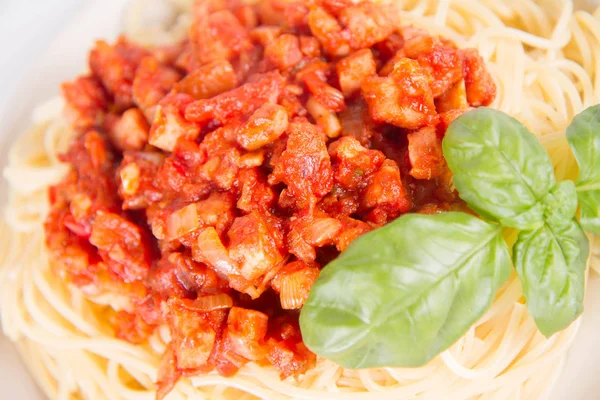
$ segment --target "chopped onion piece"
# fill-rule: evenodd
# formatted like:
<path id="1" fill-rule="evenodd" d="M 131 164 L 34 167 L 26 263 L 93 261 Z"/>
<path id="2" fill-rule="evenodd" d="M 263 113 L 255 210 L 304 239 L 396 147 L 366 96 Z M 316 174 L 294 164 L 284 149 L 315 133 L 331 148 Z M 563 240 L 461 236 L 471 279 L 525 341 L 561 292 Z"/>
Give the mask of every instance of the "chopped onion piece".
<path id="1" fill-rule="evenodd" d="M 197 261 L 207 264 L 216 271 L 226 276 L 239 274 L 238 269 L 234 262 L 229 256 L 227 249 L 224 246 L 215 228 L 210 227 L 201 232 L 198 238 L 196 247 L 193 248 L 193 258 Z"/>
<path id="2" fill-rule="evenodd" d="M 84 193 L 76 193 L 73 197 L 70 205 L 70 209 L 71 213 L 76 220 L 80 220 L 84 219 L 87 214 L 89 213 L 92 206 L 92 201 L 89 196 Z"/>
<path id="3" fill-rule="evenodd" d="M 280 298 L 281 302 L 282 309 L 296 309 L 300 308 L 306 299 L 308 292 L 301 289 L 302 280 L 300 275 L 296 274 L 290 274 L 292 275 L 283 278 L 282 281 Z"/>
<path id="4" fill-rule="evenodd" d="M 258 151 L 250 152 L 240 157 L 239 162 L 240 166 L 247 168 L 258 167 L 262 165 L 264 161 L 265 157 L 265 153 L 262 149 Z"/>
<path id="5" fill-rule="evenodd" d="M 308 267 L 303 269 L 281 277 L 281 290 L 280 295 L 281 307 L 284 309 L 300 309 L 308 297 L 311 288 L 319 273 L 317 268 Z"/>
<path id="6" fill-rule="evenodd" d="M 233 307 L 233 302 L 232 298 L 228 295 L 224 293 L 220 293 L 220 294 L 201 296 L 196 299 L 194 303 L 196 309 L 200 311 L 207 312 L 222 309 L 227 309 Z"/>
<path id="7" fill-rule="evenodd" d="M 317 101 L 313 96 L 310 96 L 306 104 L 306 108 L 317 124 L 322 127 L 326 135 L 331 138 L 339 137 L 342 129 L 340 122 L 337 117 L 336 113 L 330 110 Z"/>
<path id="8" fill-rule="evenodd" d="M 198 216 L 196 204 L 194 203 L 186 206 L 176 211 L 170 215 L 167 221 L 167 234 L 169 239 L 176 239 L 185 235 L 199 228 L 200 224 Z"/>
<path id="9" fill-rule="evenodd" d="M 334 218 L 316 218 L 310 227 L 308 233 L 308 242 L 315 246 L 323 246 L 331 242 L 335 239 L 342 228 L 342 223 L 338 220 Z"/>
<path id="10" fill-rule="evenodd" d="M 139 185 L 140 169 L 136 163 L 130 163 L 121 169 L 120 174 L 122 191 L 124 195 L 130 196 L 135 194 L 137 192 Z"/>

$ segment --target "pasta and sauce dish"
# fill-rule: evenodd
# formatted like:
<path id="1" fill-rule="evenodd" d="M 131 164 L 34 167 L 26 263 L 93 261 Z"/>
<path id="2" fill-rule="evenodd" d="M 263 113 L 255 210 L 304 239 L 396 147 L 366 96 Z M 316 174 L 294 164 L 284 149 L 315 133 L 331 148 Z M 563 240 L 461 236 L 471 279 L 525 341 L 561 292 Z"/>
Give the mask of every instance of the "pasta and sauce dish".
<path id="1" fill-rule="evenodd" d="M 572 1 L 403 0 L 378 2 L 344 0 L 266 1 L 208 0 L 170 1 L 174 17 L 151 27 L 138 18 L 149 1 L 134 1 L 127 14 L 125 32 L 116 42 L 96 41 L 88 55 L 88 71 L 61 86 L 62 96 L 36 109 L 32 129 L 13 145 L 4 174 L 11 188 L 0 240 L 0 314 L 4 331 L 17 345 L 44 392 L 52 399 L 536 399 L 548 396 L 579 326 L 588 272 L 600 268 L 593 235 L 600 234 L 600 22 L 600 13 L 574 12 Z"/>

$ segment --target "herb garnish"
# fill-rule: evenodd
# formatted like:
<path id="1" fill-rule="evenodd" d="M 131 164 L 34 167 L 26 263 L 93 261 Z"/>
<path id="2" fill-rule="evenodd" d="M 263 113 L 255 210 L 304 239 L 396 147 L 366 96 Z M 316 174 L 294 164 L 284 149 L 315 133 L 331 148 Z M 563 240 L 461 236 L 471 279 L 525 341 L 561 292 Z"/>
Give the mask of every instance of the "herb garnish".
<path id="1" fill-rule="evenodd" d="M 575 117 L 567 130 L 566 136 L 578 162 L 580 170 L 578 179 L 576 183 L 576 189 L 578 194 L 581 210 L 580 221 L 585 231 L 600 235 L 600 105 L 597 106 L 591 107 Z"/>
<path id="2" fill-rule="evenodd" d="M 512 250 L 512 260 L 521 282 L 528 309 L 542 334 L 550 336 L 571 324 L 582 313 L 586 262 L 589 250 L 588 240 L 575 216 L 579 197 L 581 205 L 581 223 L 588 232 L 600 233 L 600 106 L 595 106 L 576 116 L 566 133 L 580 166 L 580 175 L 576 185 L 567 180 L 557 184 L 548 154 L 535 137 L 520 123 L 504 113 L 487 108 L 478 108 L 459 117 L 448 128 L 443 144 L 444 154 L 460 196 L 482 219 L 465 213 L 453 212 L 431 215 L 408 214 L 383 227 L 358 238 L 336 259 L 322 270 L 301 312 L 300 321 L 304 342 L 314 352 L 349 368 L 384 367 L 413 367 L 425 364 L 460 338 L 491 305 L 498 289 L 508 278 L 510 271 L 510 250 L 502 235 L 504 228 L 515 228 L 521 231 Z"/>

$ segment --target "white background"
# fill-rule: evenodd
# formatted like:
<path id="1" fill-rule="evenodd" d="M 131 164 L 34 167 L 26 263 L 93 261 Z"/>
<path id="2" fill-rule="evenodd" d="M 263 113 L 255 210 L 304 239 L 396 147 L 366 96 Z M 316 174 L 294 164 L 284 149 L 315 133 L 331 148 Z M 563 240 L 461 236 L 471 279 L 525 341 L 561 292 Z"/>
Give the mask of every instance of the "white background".
<path id="1" fill-rule="evenodd" d="M 58 92 L 55 80 L 45 81 L 45 76 L 59 76 L 64 79 L 75 74 L 78 67 L 74 63 L 83 65 L 86 56 L 85 49 L 91 48 L 91 38 L 85 38 L 85 44 L 78 35 L 60 39 L 72 45 L 74 50 L 69 53 L 69 46 L 63 46 L 52 54 L 52 62 L 43 64 L 52 70 L 40 69 L 38 63 L 53 39 L 76 13 L 91 3 L 109 4 L 113 5 L 123 0 L 0 0 L 0 155 L 5 152 L 10 132 L 15 128 L 14 121 L 25 115 L 32 104 L 27 103 L 26 98 L 33 97 L 31 92 L 38 90 L 49 96 Z M 600 382 L 598 375 L 600 368 L 600 280 L 595 279 L 586 296 L 586 310 L 583 326 L 571 350 L 569 364 L 554 395 L 552 400 L 587 400 L 600 399 Z M 0 337 L 0 399 L 31 400 L 40 398 L 38 392 L 21 365 L 18 357 L 4 338 Z M 112 15 L 97 15 L 100 20 L 113 22 L 121 17 L 111 10 Z M 35 69 L 34 81 L 24 81 L 26 74 Z M 93 27 L 100 33 L 106 22 L 101 22 L 101 28 Z M 0 205 L 4 194 L 0 184 Z M 105 7 L 94 7 L 101 12 Z M 586 2 L 596 2 L 599 0 L 582 0 Z"/>
<path id="2" fill-rule="evenodd" d="M 85 0 L 0 0 L 0 115 L 3 115 L 8 100 L 27 71 L 31 69 L 32 64 L 37 60 L 66 21 L 70 20 L 76 9 L 85 5 L 89 2 Z"/>

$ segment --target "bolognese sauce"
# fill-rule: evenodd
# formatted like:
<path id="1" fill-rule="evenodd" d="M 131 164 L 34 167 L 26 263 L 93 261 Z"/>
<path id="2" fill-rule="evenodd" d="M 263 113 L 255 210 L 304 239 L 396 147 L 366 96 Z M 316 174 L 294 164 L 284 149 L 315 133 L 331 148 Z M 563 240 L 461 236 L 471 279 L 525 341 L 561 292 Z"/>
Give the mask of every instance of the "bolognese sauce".
<path id="1" fill-rule="evenodd" d="M 89 56 L 90 73 L 63 85 L 66 113 L 77 134 L 63 160 L 72 167 L 67 177 L 50 191 L 51 209 L 45 227 L 54 272 L 92 298 L 111 298 L 116 336 L 137 344 L 144 341 L 160 325 L 168 325 L 172 338 L 158 373 L 159 398 L 169 391 L 180 376 L 215 370 L 227 377 L 249 362 L 274 365 L 283 377 L 302 375 L 317 359 L 303 344 L 298 323 L 299 311 L 322 267 L 344 250 L 355 238 L 408 212 L 435 213 L 464 207 L 454 191 L 440 145 L 449 122 L 471 108 L 489 104 L 495 98 L 495 85 L 478 53 L 414 27 L 403 27 L 387 7 L 347 0 L 316 0 L 294 3 L 272 0 L 250 5 L 234 0 L 204 0 L 195 3 L 194 18 L 187 40 L 176 45 L 147 49 L 121 38 L 114 44 L 98 41 Z"/>

